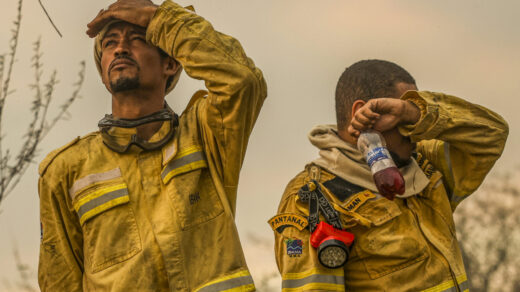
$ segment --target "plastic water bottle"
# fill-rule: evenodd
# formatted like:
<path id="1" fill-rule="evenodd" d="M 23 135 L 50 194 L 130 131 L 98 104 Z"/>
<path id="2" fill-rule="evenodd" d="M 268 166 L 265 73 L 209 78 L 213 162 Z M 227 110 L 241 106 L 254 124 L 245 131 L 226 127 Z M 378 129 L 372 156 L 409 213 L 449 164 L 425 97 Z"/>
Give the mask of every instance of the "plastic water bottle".
<path id="1" fill-rule="evenodd" d="M 372 130 L 361 132 L 357 145 L 358 148 L 364 155 L 372 173 L 375 184 L 380 194 L 388 199 L 393 200 L 396 194 L 403 194 L 405 190 L 405 185 L 404 178 L 392 159 L 390 153 L 386 147 L 386 143 L 383 136 L 379 132 Z"/>

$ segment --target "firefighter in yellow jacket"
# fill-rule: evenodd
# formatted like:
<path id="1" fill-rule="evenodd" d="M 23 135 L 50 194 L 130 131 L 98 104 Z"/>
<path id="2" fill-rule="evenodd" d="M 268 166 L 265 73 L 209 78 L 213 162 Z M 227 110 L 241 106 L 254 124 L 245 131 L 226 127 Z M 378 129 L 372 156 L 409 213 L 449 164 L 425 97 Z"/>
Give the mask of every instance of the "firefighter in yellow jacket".
<path id="1" fill-rule="evenodd" d="M 48 155 L 39 168 L 39 185 L 42 232 L 39 269 L 39 284 L 43 291 L 254 291 L 254 284 L 245 261 L 234 220 L 239 172 L 243 161 L 248 139 L 266 95 L 266 85 L 261 72 L 245 54 L 238 41 L 215 30 L 205 19 L 171 1 L 166 1 L 158 6 L 147 0 L 120 0 L 100 12 L 88 26 L 88 36 L 95 37 L 95 59 L 103 82 L 112 96 L 112 114 L 104 117 L 99 123 L 100 130 L 77 139 Z M 182 69 L 192 78 L 204 80 L 207 90 L 196 93 L 180 117 L 165 104 L 164 95 L 173 89 Z"/>
<path id="2" fill-rule="evenodd" d="M 468 281 L 456 236 L 452 214 L 459 203 L 477 189 L 503 150 L 508 133 L 508 126 L 500 116 L 485 108 L 446 94 L 423 91 L 418 91 L 412 76 L 397 64 L 379 60 L 366 60 L 358 62 L 347 68 L 340 78 L 336 90 L 337 125 L 327 125 L 314 127 L 309 134 L 310 142 L 319 149 L 319 156 L 289 183 L 283 195 L 277 214 L 269 222 L 275 233 L 275 250 L 278 267 L 282 277 L 282 291 L 468 291 Z M 405 181 L 405 192 L 392 200 L 382 197 L 378 192 L 366 161 L 355 145 L 361 132 L 370 129 L 380 131 L 386 140 L 387 146 Z M 318 227 L 323 221 L 336 228 L 329 231 L 340 243 L 326 245 L 327 241 L 318 236 Z M 353 233 L 354 239 L 350 246 L 351 238 L 337 231 Z M 309 194 L 318 198 L 313 206 L 309 200 Z M 311 244 L 310 239 L 317 245 L 315 249 Z"/>

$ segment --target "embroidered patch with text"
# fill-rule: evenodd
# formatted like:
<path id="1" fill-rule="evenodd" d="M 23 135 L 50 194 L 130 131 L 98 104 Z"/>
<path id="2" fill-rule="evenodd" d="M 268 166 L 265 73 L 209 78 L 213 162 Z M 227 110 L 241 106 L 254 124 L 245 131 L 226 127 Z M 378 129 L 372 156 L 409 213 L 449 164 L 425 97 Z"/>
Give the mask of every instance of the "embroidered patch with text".
<path id="1" fill-rule="evenodd" d="M 286 245 L 286 249 L 287 255 L 289 255 L 291 257 L 300 257 L 303 251 L 303 244 L 302 240 L 298 239 L 286 239 L 285 241 Z"/>
<path id="2" fill-rule="evenodd" d="M 366 190 L 356 194 L 348 201 L 344 207 L 347 211 L 351 211 L 352 212 L 356 210 L 357 209 L 368 200 L 376 197 L 376 195 L 371 192 L 372 191 Z"/>
<path id="3" fill-rule="evenodd" d="M 296 228 L 301 231 L 306 228 L 308 224 L 308 219 L 303 216 L 296 214 L 284 213 L 286 214 L 280 214 L 273 217 L 268 222 L 272 229 L 280 233 L 287 227 L 292 226 Z"/>

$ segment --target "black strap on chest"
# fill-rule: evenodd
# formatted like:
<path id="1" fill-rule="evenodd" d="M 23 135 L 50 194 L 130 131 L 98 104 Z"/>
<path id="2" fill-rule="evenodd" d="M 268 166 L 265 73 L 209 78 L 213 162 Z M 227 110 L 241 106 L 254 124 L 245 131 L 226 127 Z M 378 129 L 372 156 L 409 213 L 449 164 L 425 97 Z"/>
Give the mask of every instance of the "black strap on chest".
<path id="1" fill-rule="evenodd" d="M 320 210 L 327 222 L 333 226 L 333 227 L 341 230 L 342 226 L 338 212 L 333 208 L 331 204 L 323 194 L 320 185 L 317 181 L 313 180 L 310 183 L 304 186 L 299 190 L 298 195 L 302 202 L 308 202 L 309 206 L 309 228 L 311 233 L 315 230 L 316 226 L 319 222 L 319 212 Z"/>
<path id="2" fill-rule="evenodd" d="M 114 118 L 112 114 L 108 114 L 103 117 L 98 123 L 98 127 L 101 128 L 119 127 L 122 128 L 134 128 L 144 124 L 160 121 L 167 121 L 176 118 L 176 116 L 171 109 L 168 107 L 159 111 L 143 117 L 135 119 Z"/>

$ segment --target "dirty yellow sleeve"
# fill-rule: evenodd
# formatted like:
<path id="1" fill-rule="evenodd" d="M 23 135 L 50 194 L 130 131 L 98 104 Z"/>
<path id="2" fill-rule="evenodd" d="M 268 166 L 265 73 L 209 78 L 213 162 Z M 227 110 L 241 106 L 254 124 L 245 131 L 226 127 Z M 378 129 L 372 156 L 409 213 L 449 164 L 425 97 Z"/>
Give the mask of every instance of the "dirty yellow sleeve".
<path id="1" fill-rule="evenodd" d="M 438 169 L 442 172 L 445 185 L 449 188 L 448 192 L 453 210 L 464 199 L 477 189 L 496 161 L 502 154 L 508 134 L 508 125 L 502 117 L 487 108 L 468 102 L 455 96 L 425 91 L 409 91 L 400 98 L 413 102 L 421 109 L 421 118 L 416 124 L 412 125 L 401 126 L 399 130 L 404 136 L 409 136 L 412 142 L 418 142 L 417 151 L 421 153 Z"/>
<path id="2" fill-rule="evenodd" d="M 267 93 L 266 84 L 261 71 L 255 65 L 251 59 L 247 57 L 241 45 L 236 39 L 216 31 L 209 22 L 200 16 L 170 1 L 165 1 L 158 9 L 147 30 L 147 41 L 159 47 L 181 63 L 185 71 L 190 77 L 204 81 L 209 93 L 199 115 L 201 128 L 205 141 L 205 150 L 210 168 L 217 170 L 219 177 L 222 181 L 230 207 L 234 213 L 239 173 L 244 157 L 249 137 Z"/>
<path id="3" fill-rule="evenodd" d="M 67 194 L 67 188 L 62 184 L 58 178 L 65 174 L 52 171 L 48 171 L 39 181 L 41 233 L 41 238 L 38 273 L 38 280 L 41 291 L 82 291 L 83 263 L 83 241 L 79 222 Z"/>

